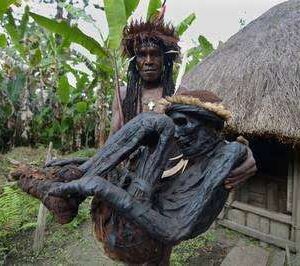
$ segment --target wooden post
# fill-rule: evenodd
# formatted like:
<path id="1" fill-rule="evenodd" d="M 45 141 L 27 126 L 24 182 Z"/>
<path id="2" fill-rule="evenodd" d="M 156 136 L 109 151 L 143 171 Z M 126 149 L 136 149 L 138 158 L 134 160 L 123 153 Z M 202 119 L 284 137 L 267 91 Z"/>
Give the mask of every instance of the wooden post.
<path id="1" fill-rule="evenodd" d="M 297 252 L 300 253 L 300 152 L 299 150 L 295 150 L 294 154 L 293 173 L 294 183 L 293 204 L 293 212 L 292 217 L 293 215 L 294 231 L 294 239 Z"/>
<path id="2" fill-rule="evenodd" d="M 37 227 L 35 231 L 34 236 L 33 250 L 36 252 L 40 251 L 43 246 L 44 242 L 44 238 L 46 225 L 46 218 L 48 213 L 48 209 L 41 203 L 39 209 L 38 217 L 37 222 Z M 50 142 L 45 160 L 45 164 L 50 161 L 52 157 L 51 154 L 53 144 Z"/>
<path id="3" fill-rule="evenodd" d="M 231 204 L 234 202 L 235 198 L 236 191 L 230 191 L 229 195 L 224 207 L 218 216 L 218 219 L 222 220 L 223 219 L 226 217 L 227 213 L 230 208 Z"/>
<path id="4" fill-rule="evenodd" d="M 289 248 L 286 244 L 286 259 L 287 257 L 286 263 L 287 261 L 286 265 L 288 266 L 292 266 L 291 261 L 291 257 Z"/>

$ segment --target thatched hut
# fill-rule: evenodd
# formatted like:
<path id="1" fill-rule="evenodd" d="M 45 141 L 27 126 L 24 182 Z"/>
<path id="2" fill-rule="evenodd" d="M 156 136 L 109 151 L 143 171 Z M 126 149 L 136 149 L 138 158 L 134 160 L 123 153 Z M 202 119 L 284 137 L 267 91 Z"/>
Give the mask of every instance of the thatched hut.
<path id="1" fill-rule="evenodd" d="M 288 246 L 293 250 L 300 249 L 300 123 L 300 0 L 292 0 L 278 5 L 274 7 L 242 29 L 183 78 L 183 85 L 190 90 L 199 89 L 211 90 L 223 98 L 224 102 L 233 112 L 233 118 L 227 127 L 230 138 L 241 134 L 248 138 L 259 168 L 257 175 L 250 180 L 236 193 L 233 201 L 225 210 L 220 223 L 228 227 L 262 240 L 283 247 Z"/>

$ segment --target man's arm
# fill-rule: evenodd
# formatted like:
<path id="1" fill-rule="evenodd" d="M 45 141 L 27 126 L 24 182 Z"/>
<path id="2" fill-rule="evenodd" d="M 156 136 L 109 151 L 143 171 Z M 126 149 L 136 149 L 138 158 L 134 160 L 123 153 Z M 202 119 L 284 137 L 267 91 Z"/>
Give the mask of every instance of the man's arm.
<path id="1" fill-rule="evenodd" d="M 114 99 L 112 105 L 112 118 L 110 132 L 109 136 L 110 136 L 120 129 L 122 126 L 121 119 L 121 115 L 122 109 L 120 109 L 120 107 L 118 103 L 117 94 L 115 93 Z M 122 104 L 126 96 L 126 87 L 124 86 L 120 88 L 120 92 L 121 104 Z"/>
<path id="2" fill-rule="evenodd" d="M 224 183 L 225 184 L 225 188 L 229 190 L 235 189 L 240 185 L 244 183 L 251 177 L 256 173 L 257 169 L 256 162 L 254 158 L 253 154 L 250 148 L 247 145 L 247 156 L 245 161 L 239 166 L 232 170 L 228 176 L 227 177 Z"/>

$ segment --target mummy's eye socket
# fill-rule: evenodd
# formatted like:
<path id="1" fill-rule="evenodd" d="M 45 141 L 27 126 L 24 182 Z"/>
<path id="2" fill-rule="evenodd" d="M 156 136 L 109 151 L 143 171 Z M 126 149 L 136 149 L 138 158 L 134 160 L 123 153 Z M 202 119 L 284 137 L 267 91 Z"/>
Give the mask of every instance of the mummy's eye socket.
<path id="1" fill-rule="evenodd" d="M 174 123 L 178 126 L 185 126 L 187 123 L 187 119 L 182 117 L 174 119 Z"/>

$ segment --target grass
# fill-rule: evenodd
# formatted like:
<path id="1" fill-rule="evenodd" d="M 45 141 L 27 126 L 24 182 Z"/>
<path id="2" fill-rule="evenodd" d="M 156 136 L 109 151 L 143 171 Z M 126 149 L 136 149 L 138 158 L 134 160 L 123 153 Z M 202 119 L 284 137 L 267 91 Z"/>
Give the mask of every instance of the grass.
<path id="1" fill-rule="evenodd" d="M 6 237 L 3 242 L 4 245 L 2 257 L 2 261 L 3 263 L 5 256 L 8 261 L 5 262 L 9 264 L 10 260 L 12 260 L 14 264 L 20 265 L 30 263 L 37 265 L 38 261 L 58 261 L 64 265 L 70 265 L 66 254 L 63 255 L 66 243 L 75 243 L 78 241 L 83 241 L 80 237 L 80 227 L 85 221 L 89 219 L 89 200 L 86 200 L 80 207 L 78 216 L 70 223 L 65 225 L 58 225 L 51 214 L 47 216 L 47 228 L 45 234 L 44 248 L 39 253 L 32 251 L 33 238 L 33 234 L 35 227 L 28 228 L 25 230 L 18 230 L 15 234 L 11 234 L 10 237 Z M 1 266 L 1 259 L 0 264 Z"/>
<path id="2" fill-rule="evenodd" d="M 40 147 L 37 149 L 33 149 L 25 147 L 19 147 L 4 155 L 0 155 L 0 265 L 6 254 L 13 249 L 13 237 L 22 232 L 29 231 L 35 228 L 39 203 L 37 200 L 24 193 L 18 188 L 16 183 L 11 183 L 7 182 L 9 174 L 14 168 L 14 165 L 10 162 L 13 160 L 24 163 L 31 163 L 35 165 L 41 165 L 43 161 L 43 157 L 45 156 L 45 148 Z"/>
<path id="3" fill-rule="evenodd" d="M 42 167 L 46 153 L 46 148 L 42 147 L 35 149 L 24 147 L 19 147 L 6 154 L 2 155 L 0 153 L 0 266 L 3 262 L 6 255 L 9 254 L 19 253 L 22 246 L 19 247 L 15 240 L 20 234 L 32 233 L 36 227 L 37 215 L 40 203 L 40 201 L 29 196 L 18 188 L 16 182 L 7 182 L 9 174 L 14 168 L 14 165 L 10 162 L 15 161 Z M 89 218 L 89 210 L 88 203 L 83 203 L 80 208 L 78 216 L 70 223 L 62 228 L 60 232 L 66 232 L 69 234 L 74 231 L 85 221 Z M 95 149 L 88 149 L 69 154 L 63 157 L 90 157 L 95 153 Z M 54 219 L 50 213 L 47 218 L 48 224 L 54 224 Z M 53 151 L 53 155 L 57 156 L 57 152 Z"/>
<path id="4" fill-rule="evenodd" d="M 70 224 L 62 226 L 52 221 L 47 223 L 47 228 L 44 242 L 44 246 L 42 250 L 38 252 L 34 252 L 32 249 L 33 239 L 33 230 L 21 231 L 14 237 L 7 240 L 10 241 L 10 246 L 9 253 L 6 253 L 6 264 L 20 265 L 27 264 L 25 265 L 31 264 L 36 265 L 43 264 L 42 261 L 55 261 L 63 264 L 64 265 L 71 265 L 69 262 L 68 255 L 63 253 L 67 242 L 68 243 L 75 243 L 80 240 L 80 231 L 79 229 L 80 225 L 74 227 Z M 86 205 L 82 208 L 85 209 Z"/>
<path id="5" fill-rule="evenodd" d="M 173 247 L 173 251 L 171 255 L 171 265 L 174 266 L 183 266 L 188 264 L 189 260 L 199 255 L 199 250 L 202 248 L 214 245 L 216 243 L 216 239 L 215 235 L 211 232 L 208 232 L 204 234 L 197 237 L 193 239 L 181 242 L 181 243 L 174 248 Z"/>
<path id="6" fill-rule="evenodd" d="M 89 149 L 85 149 L 81 150 L 68 154 L 65 156 L 63 156 L 69 158 L 76 157 L 91 157 L 96 153 L 96 149 L 92 148 L 87 148 Z"/>

